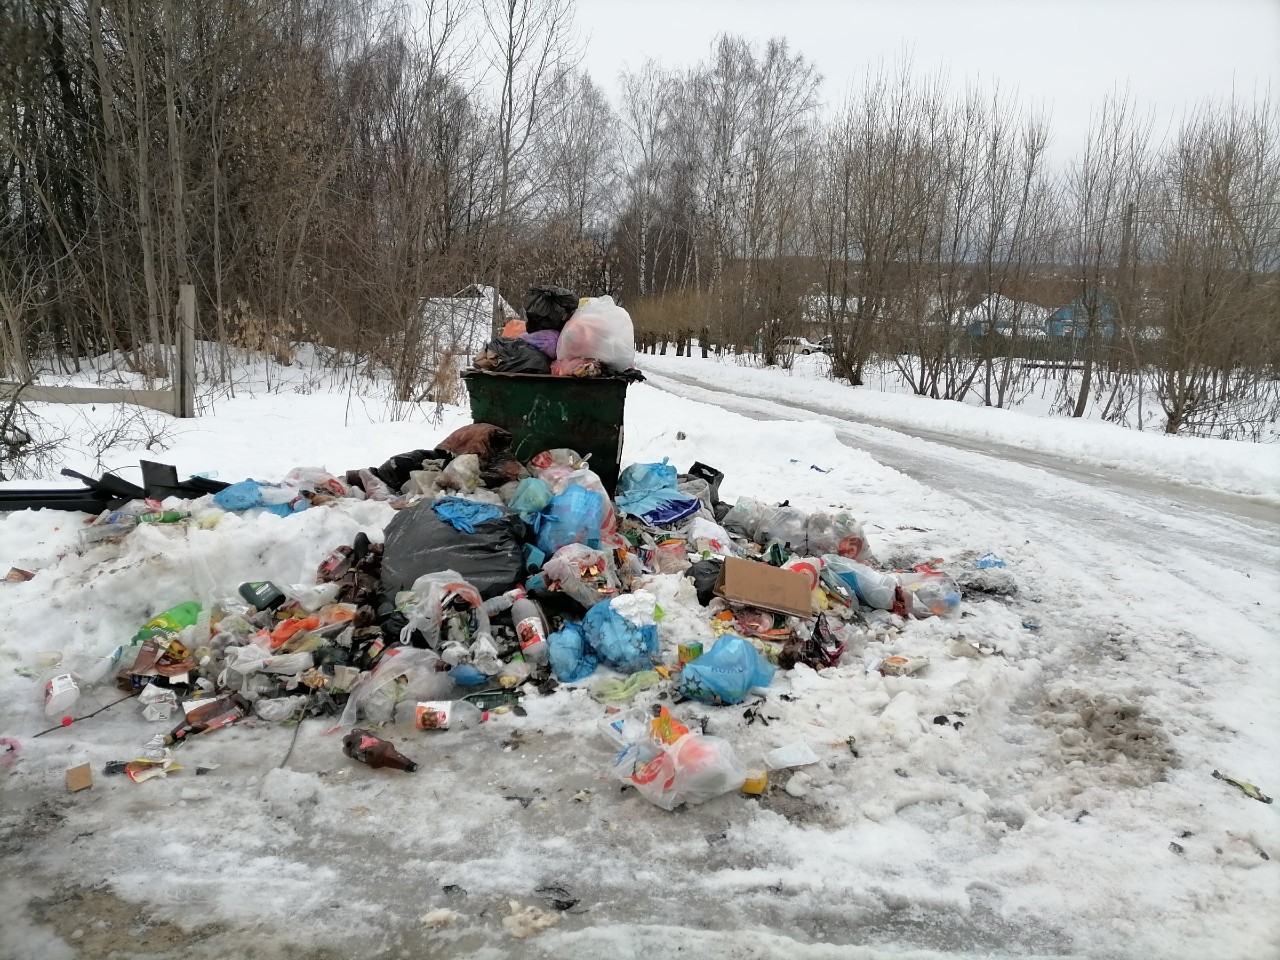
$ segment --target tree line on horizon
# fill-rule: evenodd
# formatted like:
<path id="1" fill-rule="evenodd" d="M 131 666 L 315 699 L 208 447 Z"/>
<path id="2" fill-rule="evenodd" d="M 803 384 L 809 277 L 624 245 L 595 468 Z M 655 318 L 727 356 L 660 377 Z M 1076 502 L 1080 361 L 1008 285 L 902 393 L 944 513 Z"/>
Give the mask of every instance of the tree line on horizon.
<path id="1" fill-rule="evenodd" d="M 1050 122 L 1009 95 L 903 65 L 872 64 L 839 106 L 826 110 L 816 66 L 781 38 L 759 45 L 727 33 L 692 68 L 672 69 L 653 61 L 620 73 L 615 103 L 583 69 L 571 0 L 430 0 L 412 7 L 376 0 L 14 0 L 0 9 L 0 108 L 0 369 L 22 380 L 47 361 L 71 369 L 85 357 L 118 350 L 133 370 L 162 381 L 170 371 L 178 285 L 195 285 L 201 338 L 285 356 L 294 341 L 321 342 L 354 367 L 385 366 L 406 399 L 432 367 L 422 302 L 478 282 L 518 307 L 530 283 L 555 282 L 583 295 L 611 294 L 632 312 L 640 339 L 699 339 L 768 363 L 787 363 L 784 336 L 831 334 L 833 375 L 860 384 L 870 363 L 891 363 L 917 394 L 1009 406 L 1025 385 L 1025 358 L 1043 332 L 1035 305 L 1071 305 L 1070 365 L 1076 374 L 1061 409 L 1078 417 L 1100 398 L 1121 422 L 1137 390 L 1157 397 L 1169 432 L 1248 436 L 1275 415 L 1280 323 L 1280 119 L 1270 94 L 1201 106 L 1161 143 L 1131 99 L 1117 95 L 1098 105 L 1086 140 L 1065 166 L 1049 158 Z"/>

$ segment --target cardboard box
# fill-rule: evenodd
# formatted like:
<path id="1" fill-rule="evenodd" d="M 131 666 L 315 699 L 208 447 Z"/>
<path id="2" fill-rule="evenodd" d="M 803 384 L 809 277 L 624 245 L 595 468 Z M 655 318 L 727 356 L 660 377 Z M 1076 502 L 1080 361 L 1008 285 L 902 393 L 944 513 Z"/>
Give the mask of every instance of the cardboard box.
<path id="1" fill-rule="evenodd" d="M 812 620 L 811 591 L 807 579 L 803 574 L 774 567 L 762 562 L 729 557 L 724 562 L 714 590 L 716 595 L 736 603 L 746 604 L 763 610 Z"/>
<path id="2" fill-rule="evenodd" d="M 68 792 L 76 792 L 92 787 L 92 775 L 90 763 L 85 763 L 66 770 L 66 780 Z"/>

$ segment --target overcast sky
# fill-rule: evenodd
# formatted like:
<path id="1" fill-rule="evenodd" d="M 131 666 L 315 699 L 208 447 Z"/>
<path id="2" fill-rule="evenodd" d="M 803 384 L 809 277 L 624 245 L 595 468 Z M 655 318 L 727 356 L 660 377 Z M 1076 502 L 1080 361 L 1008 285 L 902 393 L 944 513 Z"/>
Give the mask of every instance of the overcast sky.
<path id="1" fill-rule="evenodd" d="M 1109 90 L 1128 87 L 1138 104 L 1153 109 L 1158 137 L 1186 110 L 1207 97 L 1229 97 L 1233 90 L 1247 98 L 1268 87 L 1280 95 L 1280 0 L 578 0 L 577 22 L 585 42 L 585 67 L 616 101 L 617 75 L 623 67 L 637 68 L 650 57 L 669 67 L 688 67 L 706 56 L 716 35 L 730 31 L 758 41 L 781 35 L 813 62 L 824 78 L 823 96 L 835 106 L 869 63 L 898 60 L 907 52 L 921 73 L 945 67 L 953 83 L 994 81 L 1051 112 L 1052 154 L 1063 159 L 1074 153 L 1088 129 L 1090 111 Z"/>

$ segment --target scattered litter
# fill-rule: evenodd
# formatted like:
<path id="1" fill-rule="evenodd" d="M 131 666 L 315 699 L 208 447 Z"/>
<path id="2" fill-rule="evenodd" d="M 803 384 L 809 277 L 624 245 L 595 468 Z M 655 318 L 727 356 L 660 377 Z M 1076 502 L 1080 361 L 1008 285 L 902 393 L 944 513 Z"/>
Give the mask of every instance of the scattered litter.
<path id="1" fill-rule="evenodd" d="M 460 915 L 448 908 L 437 908 L 423 915 L 419 919 L 422 924 L 430 929 L 437 930 L 455 924 L 458 920 Z"/>
<path id="2" fill-rule="evenodd" d="M 799 741 L 773 750 L 765 756 L 765 765 L 770 770 L 777 770 L 808 765 L 819 762 L 820 758 L 805 742 Z"/>
<path id="3" fill-rule="evenodd" d="M 510 915 L 503 918 L 502 922 L 504 927 L 511 936 L 520 939 L 529 938 L 560 922 L 561 918 L 558 913 L 552 913 L 533 906 L 523 906 L 517 901 L 513 900 L 509 902 Z"/>
<path id="4" fill-rule="evenodd" d="M 798 798 L 804 798 L 809 792 L 812 780 L 811 776 L 807 773 L 803 771 L 798 771 L 791 776 L 784 788 L 789 795 Z"/>
<path id="5" fill-rule="evenodd" d="M 883 658 L 876 669 L 884 676 L 911 676 L 929 665 L 929 661 L 927 657 L 915 655 L 897 655 Z"/>
<path id="6" fill-rule="evenodd" d="M 1217 779 L 1222 780 L 1240 789 L 1247 797 L 1269 804 L 1273 802 L 1272 798 L 1262 793 L 1258 787 L 1251 783 L 1223 775 L 1216 769 L 1212 772 L 1212 776 Z"/>
<path id="7" fill-rule="evenodd" d="M 66 769 L 66 783 L 68 792 L 75 793 L 92 787 L 92 771 L 89 763 L 85 763 Z"/>

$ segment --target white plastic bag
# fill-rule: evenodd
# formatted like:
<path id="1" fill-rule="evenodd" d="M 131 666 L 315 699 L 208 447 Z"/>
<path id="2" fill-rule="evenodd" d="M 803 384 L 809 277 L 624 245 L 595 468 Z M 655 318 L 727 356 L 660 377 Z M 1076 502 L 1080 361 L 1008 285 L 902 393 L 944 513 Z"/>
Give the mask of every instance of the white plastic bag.
<path id="1" fill-rule="evenodd" d="M 441 682 L 437 664 L 440 658 L 434 651 L 410 647 L 398 647 L 385 651 L 376 668 L 352 687 L 348 701 L 340 720 L 340 727 L 351 727 L 360 722 L 386 723 L 391 721 L 397 704 L 405 700 L 429 699 L 431 695 L 439 692 Z"/>
<path id="2" fill-rule="evenodd" d="M 631 317 L 626 310 L 616 305 L 610 295 L 588 299 L 581 304 L 565 324 L 557 344 L 557 359 L 594 358 L 611 367 L 626 369 L 634 364 L 634 329 Z"/>
<path id="3" fill-rule="evenodd" d="M 746 781 L 745 771 L 736 760 L 730 742 L 719 738 L 690 731 L 669 745 L 646 740 L 631 744 L 620 753 L 615 763 L 615 777 L 634 786 L 639 793 L 659 807 L 670 811 L 682 803 L 695 805 L 737 789 Z"/>
<path id="4" fill-rule="evenodd" d="M 438 572 L 425 574 L 415 581 L 411 589 L 414 599 L 412 606 L 404 610 L 408 622 L 401 632 L 401 642 L 409 643 L 414 630 L 420 630 L 430 648 L 438 649 L 442 640 L 441 633 L 443 606 L 452 596 L 459 596 L 475 609 L 476 626 L 475 635 L 490 634 L 491 630 L 488 616 L 485 612 L 479 592 L 458 573 L 452 569 Z"/>

